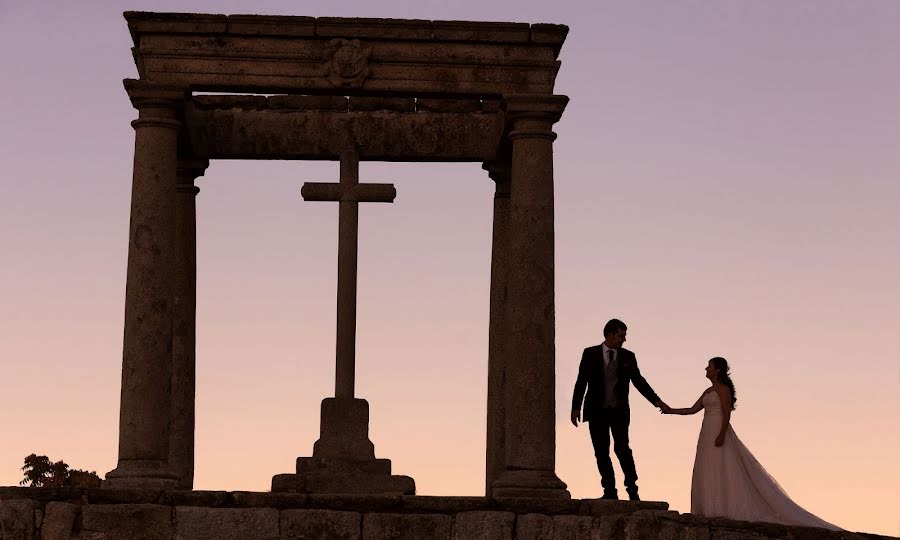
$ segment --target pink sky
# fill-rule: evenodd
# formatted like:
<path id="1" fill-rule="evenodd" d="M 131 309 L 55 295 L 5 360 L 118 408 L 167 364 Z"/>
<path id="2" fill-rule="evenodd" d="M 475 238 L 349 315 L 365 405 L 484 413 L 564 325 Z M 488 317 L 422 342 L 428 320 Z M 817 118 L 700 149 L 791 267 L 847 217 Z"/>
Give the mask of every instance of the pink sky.
<path id="1" fill-rule="evenodd" d="M 569 402 L 582 347 L 600 342 L 602 324 L 613 315 L 629 323 L 629 342 L 650 384 L 672 406 L 690 406 L 706 386 L 702 370 L 711 355 L 730 359 L 739 397 L 733 424 L 740 437 L 795 500 L 817 515 L 848 529 L 900 535 L 900 244 L 900 33 L 900 3 L 888 0 L 527 2 L 423 1 L 347 2 L 160 1 L 0 2 L 0 412 L 0 486 L 18 483 L 23 456 L 36 451 L 103 474 L 115 467 L 134 116 L 120 80 L 136 76 L 123 10 L 552 22 L 570 25 L 556 91 L 571 97 L 555 147 L 557 231 L 557 471 L 575 497 L 598 497 L 601 491 L 587 431 L 567 424 Z M 303 202 L 298 191 L 304 181 L 337 181 L 337 163 L 289 162 L 214 162 L 198 184 L 197 489 L 266 490 L 273 474 L 291 471 L 296 456 L 309 455 L 318 433 L 319 400 L 333 393 L 337 207 Z M 478 164 L 361 164 L 361 181 L 396 183 L 396 203 L 361 208 L 357 393 L 371 402 L 371 437 L 379 457 L 392 458 L 395 472 L 415 477 L 419 494 L 483 494 L 492 184 Z M 635 394 L 631 435 L 644 499 L 667 500 L 676 511 L 689 511 L 690 476 L 700 417 L 663 417 Z"/>

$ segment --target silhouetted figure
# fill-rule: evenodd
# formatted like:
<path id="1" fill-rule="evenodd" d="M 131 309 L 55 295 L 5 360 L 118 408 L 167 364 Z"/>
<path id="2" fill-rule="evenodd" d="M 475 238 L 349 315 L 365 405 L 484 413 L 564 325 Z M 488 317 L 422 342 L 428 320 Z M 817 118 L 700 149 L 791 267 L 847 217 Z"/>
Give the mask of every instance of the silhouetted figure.
<path id="1" fill-rule="evenodd" d="M 691 513 L 707 517 L 724 517 L 737 520 L 770 522 L 790 525 L 816 527 L 836 530 L 840 529 L 810 513 L 795 503 L 747 449 L 730 426 L 731 412 L 735 409 L 736 396 L 727 361 L 721 357 L 715 357 L 708 362 L 705 375 L 712 383 L 691 408 L 667 409 L 667 414 L 690 415 L 704 410 L 704 417 L 699 436 L 692 478 L 691 499 Z"/>
<path id="2" fill-rule="evenodd" d="M 631 500 L 639 500 L 636 469 L 628 440 L 630 413 L 628 397 L 631 382 L 643 396 L 655 406 L 665 411 L 668 407 L 653 390 L 640 373 L 635 355 L 622 347 L 626 339 L 627 326 L 619 319 L 612 319 L 604 327 L 605 341 L 600 345 L 586 348 L 583 353 L 575 386 L 572 404 L 571 421 L 576 428 L 581 417 L 582 401 L 584 401 L 584 421 L 588 423 L 604 493 L 602 499 L 618 499 L 614 471 L 609 454 L 610 432 L 614 442 L 614 449 L 624 474 L 624 484 Z"/>

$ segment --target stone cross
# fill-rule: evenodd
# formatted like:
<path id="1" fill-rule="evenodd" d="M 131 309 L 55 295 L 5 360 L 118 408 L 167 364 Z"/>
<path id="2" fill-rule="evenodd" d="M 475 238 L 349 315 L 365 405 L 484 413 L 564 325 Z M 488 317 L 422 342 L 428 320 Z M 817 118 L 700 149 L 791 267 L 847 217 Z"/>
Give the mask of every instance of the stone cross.
<path id="1" fill-rule="evenodd" d="M 393 202 L 396 195 L 396 188 L 391 184 L 359 184 L 359 153 L 355 150 L 347 150 L 340 154 L 340 183 L 304 183 L 300 192 L 305 201 L 339 201 L 338 291 L 337 295 L 336 371 L 335 398 L 353 398 L 355 385 L 355 357 L 357 281 L 358 225 L 358 202 Z"/>

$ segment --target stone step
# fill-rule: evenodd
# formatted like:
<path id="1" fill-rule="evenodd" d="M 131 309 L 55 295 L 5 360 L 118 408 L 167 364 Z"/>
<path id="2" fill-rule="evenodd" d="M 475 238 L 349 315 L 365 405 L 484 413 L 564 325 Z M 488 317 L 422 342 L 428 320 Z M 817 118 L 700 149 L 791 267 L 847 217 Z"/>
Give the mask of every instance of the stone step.
<path id="1" fill-rule="evenodd" d="M 413 479 L 407 476 L 375 474 L 312 474 L 310 475 L 298 475 L 299 484 L 303 486 L 303 491 L 307 493 L 332 494 L 380 494 L 415 495 L 415 483 Z"/>
<path id="2" fill-rule="evenodd" d="M 296 472 L 301 475 L 327 473 L 339 474 L 354 473 L 374 474 L 391 475 L 391 461 L 387 459 L 355 460 L 345 459 L 322 458 L 308 457 L 298 457 L 296 463 Z"/>

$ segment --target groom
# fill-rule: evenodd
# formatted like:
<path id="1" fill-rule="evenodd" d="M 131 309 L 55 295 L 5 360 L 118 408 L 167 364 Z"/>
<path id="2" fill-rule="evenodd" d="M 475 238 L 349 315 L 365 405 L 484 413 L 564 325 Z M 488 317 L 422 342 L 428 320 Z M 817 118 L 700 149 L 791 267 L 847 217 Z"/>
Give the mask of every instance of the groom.
<path id="1" fill-rule="evenodd" d="M 603 499 L 618 499 L 613 467 L 609 454 L 610 431 L 614 440 L 614 449 L 624 474 L 624 482 L 630 500 L 639 500 L 635 466 L 628 440 L 628 431 L 630 420 L 628 397 L 630 382 L 655 406 L 665 411 L 669 409 L 640 374 L 635 355 L 622 347 L 626 339 L 627 326 L 619 319 L 612 319 L 604 327 L 605 340 L 601 345 L 590 347 L 584 350 L 574 391 L 572 403 L 571 421 L 577 428 L 581 415 L 582 403 L 584 399 L 584 421 L 589 423 L 589 429 L 604 491 Z"/>

